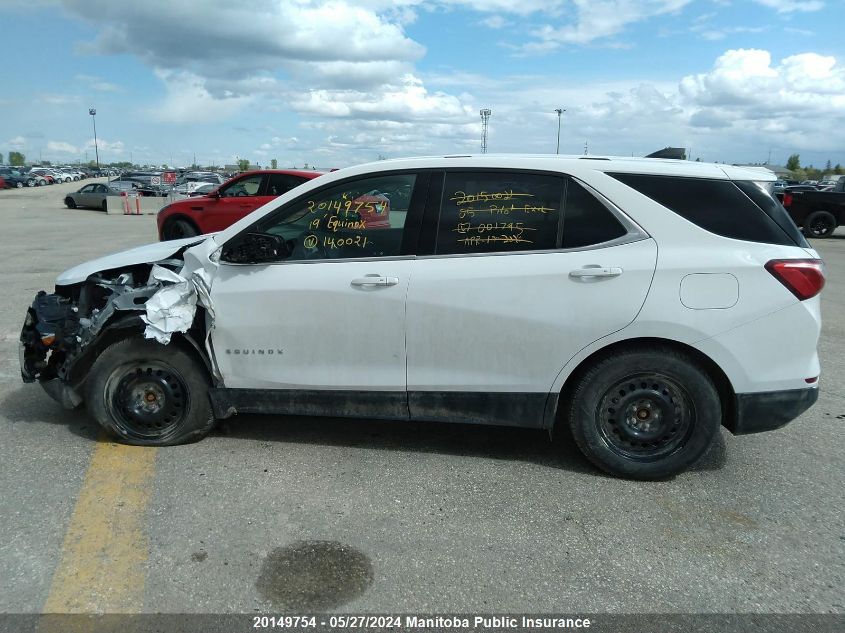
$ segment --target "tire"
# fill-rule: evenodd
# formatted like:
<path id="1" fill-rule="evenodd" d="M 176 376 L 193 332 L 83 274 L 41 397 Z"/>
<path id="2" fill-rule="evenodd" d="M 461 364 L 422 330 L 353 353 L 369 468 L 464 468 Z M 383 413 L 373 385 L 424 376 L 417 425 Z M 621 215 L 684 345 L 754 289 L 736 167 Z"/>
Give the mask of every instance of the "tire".
<path id="1" fill-rule="evenodd" d="M 805 220 L 803 226 L 804 232 L 808 237 L 819 238 L 826 238 L 831 236 L 837 227 L 837 222 L 835 216 L 827 211 L 816 211 L 809 214 Z"/>
<path id="2" fill-rule="evenodd" d="M 101 209 L 103 212 L 107 212 L 108 208 L 107 207 L 107 202 L 108 201 L 104 200 L 101 205 Z"/>
<path id="3" fill-rule="evenodd" d="M 579 378 L 574 389 L 568 414 L 568 419 L 574 440 L 582 452 L 594 465 L 611 474 L 627 478 L 648 480 L 663 479 L 680 473 L 700 458 L 711 445 L 721 426 L 722 410 L 717 388 L 705 371 L 686 355 L 668 348 L 651 350 L 635 349 L 624 351 L 598 361 Z"/>
<path id="4" fill-rule="evenodd" d="M 209 379 L 204 369 L 185 351 L 173 343 L 162 345 L 154 341 L 140 338 L 129 338 L 117 342 L 105 349 L 92 366 L 85 387 L 85 399 L 88 410 L 97 421 L 110 435 L 123 443 L 146 446 L 171 446 L 199 440 L 210 432 L 215 423 L 208 395 Z"/>
<path id="5" fill-rule="evenodd" d="M 31 178 L 27 180 L 27 186 L 31 188 L 36 186 L 37 182 L 33 179 Z"/>
<path id="6" fill-rule="evenodd" d="M 15 187 L 21 189 L 19 188 L 23 188 L 24 185 L 22 181 L 18 181 L 15 183 Z"/>
<path id="7" fill-rule="evenodd" d="M 163 232 L 164 240 L 174 240 L 197 236 L 200 232 L 195 225 L 188 221 L 179 219 L 169 222 Z"/>
<path id="8" fill-rule="evenodd" d="M 68 209 L 73 209 L 77 208 L 77 206 L 75 202 L 72 198 L 68 197 L 64 199 L 64 201 Z"/>
<path id="9" fill-rule="evenodd" d="M 38 181 L 38 185 L 41 186 L 45 186 L 49 183 L 48 182 L 46 179 L 42 179 Z"/>

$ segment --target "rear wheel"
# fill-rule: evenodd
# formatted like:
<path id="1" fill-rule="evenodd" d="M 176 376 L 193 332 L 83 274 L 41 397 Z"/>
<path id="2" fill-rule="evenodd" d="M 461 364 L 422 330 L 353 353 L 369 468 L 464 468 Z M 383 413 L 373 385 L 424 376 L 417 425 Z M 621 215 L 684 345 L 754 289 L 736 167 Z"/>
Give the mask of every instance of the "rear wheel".
<path id="1" fill-rule="evenodd" d="M 158 446 L 174 445 L 201 439 L 212 429 L 214 421 L 208 395 L 209 381 L 205 372 L 191 356 L 175 344 L 162 345 L 154 341 L 137 338 L 121 340 L 107 348 L 98 358 L 92 367 L 86 383 L 86 405 L 89 411 L 109 434 L 128 444 Z"/>
<path id="2" fill-rule="evenodd" d="M 66 205 L 69 209 L 75 209 L 77 206 L 75 202 L 71 197 L 67 197 L 64 201 Z"/>
<path id="3" fill-rule="evenodd" d="M 826 238 L 833 234 L 837 226 L 837 222 L 835 216 L 829 212 L 825 211 L 816 211 L 809 214 L 804 222 L 804 231 L 807 236 L 817 238 Z"/>
<path id="4" fill-rule="evenodd" d="M 574 391 L 569 411 L 569 422 L 575 441 L 586 457 L 598 467 L 614 475 L 639 479 L 660 479 L 680 473 L 700 458 L 710 446 L 719 429 L 721 421 L 721 407 L 719 395 L 711 379 L 692 359 L 670 348 L 658 351 L 636 350 L 624 351 L 597 362 L 580 377 Z"/>
<path id="5" fill-rule="evenodd" d="M 22 188 L 24 185 L 22 181 L 16 181 L 15 186 L 17 188 Z"/>
<path id="6" fill-rule="evenodd" d="M 171 221 L 167 224 L 163 232 L 163 236 L 165 240 L 173 240 L 186 238 L 196 236 L 200 234 L 199 230 L 190 221 L 179 219 Z"/>
<path id="7" fill-rule="evenodd" d="M 103 212 L 107 212 L 107 202 L 108 201 L 104 200 L 101 205 L 101 209 Z"/>

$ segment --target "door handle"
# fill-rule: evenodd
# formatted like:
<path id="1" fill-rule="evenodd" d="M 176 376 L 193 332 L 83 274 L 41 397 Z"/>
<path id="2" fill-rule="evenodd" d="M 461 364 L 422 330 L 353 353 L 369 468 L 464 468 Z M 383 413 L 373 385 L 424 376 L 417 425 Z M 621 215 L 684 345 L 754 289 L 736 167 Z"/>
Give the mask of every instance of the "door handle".
<path id="1" fill-rule="evenodd" d="M 377 274 L 369 274 L 362 278 L 356 278 L 351 280 L 351 285 L 356 286 L 390 286 L 397 285 L 399 281 L 398 277 L 387 277 Z"/>
<path id="2" fill-rule="evenodd" d="M 588 265 L 583 268 L 574 270 L 569 273 L 569 277 L 577 279 L 582 278 L 607 277 L 617 277 L 623 273 L 623 269 L 620 267 L 604 267 L 596 265 Z"/>

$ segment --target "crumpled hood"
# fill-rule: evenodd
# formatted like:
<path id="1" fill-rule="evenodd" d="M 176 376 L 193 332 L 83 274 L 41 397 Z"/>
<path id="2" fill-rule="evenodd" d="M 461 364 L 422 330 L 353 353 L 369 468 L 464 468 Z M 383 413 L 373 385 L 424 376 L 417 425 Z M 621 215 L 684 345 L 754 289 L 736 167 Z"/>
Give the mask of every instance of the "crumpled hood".
<path id="1" fill-rule="evenodd" d="M 183 247 L 200 243 L 212 237 L 209 235 L 205 235 L 170 241 L 153 243 L 104 256 L 75 266 L 65 271 L 59 275 L 56 282 L 57 286 L 68 285 L 83 282 L 91 275 L 101 271 L 129 266 L 137 264 L 153 263 L 172 256 Z"/>

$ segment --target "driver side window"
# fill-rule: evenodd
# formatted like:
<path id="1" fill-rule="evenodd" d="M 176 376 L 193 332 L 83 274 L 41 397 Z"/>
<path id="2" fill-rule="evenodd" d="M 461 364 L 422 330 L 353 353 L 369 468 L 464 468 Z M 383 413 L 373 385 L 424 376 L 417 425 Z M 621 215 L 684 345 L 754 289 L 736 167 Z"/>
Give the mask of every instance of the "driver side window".
<path id="1" fill-rule="evenodd" d="M 256 227 L 258 232 L 276 235 L 284 239 L 289 254 L 285 261 L 393 256 L 400 255 L 403 231 L 416 177 L 412 174 L 394 174 L 356 180 L 315 192 L 313 196 L 297 202 L 268 218 Z"/>
<path id="2" fill-rule="evenodd" d="M 260 189 L 263 176 L 259 174 L 238 180 L 220 191 L 220 197 L 233 197 L 256 196 Z"/>

